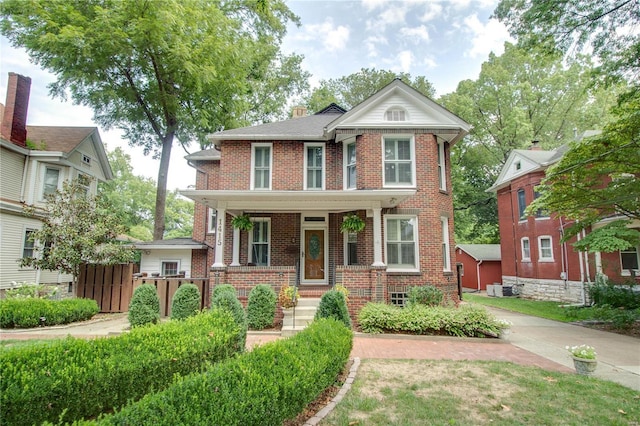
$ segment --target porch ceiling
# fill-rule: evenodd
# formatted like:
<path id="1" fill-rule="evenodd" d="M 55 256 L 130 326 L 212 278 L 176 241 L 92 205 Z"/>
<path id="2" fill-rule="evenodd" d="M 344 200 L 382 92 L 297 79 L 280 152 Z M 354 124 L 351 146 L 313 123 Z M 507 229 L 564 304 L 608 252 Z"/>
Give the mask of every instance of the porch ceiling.
<path id="1" fill-rule="evenodd" d="M 411 189 L 393 190 L 311 191 L 236 191 L 214 190 L 185 190 L 179 191 L 182 195 L 212 208 L 223 208 L 248 212 L 281 211 L 346 211 L 362 209 L 383 208 L 393 208 L 417 192 Z"/>

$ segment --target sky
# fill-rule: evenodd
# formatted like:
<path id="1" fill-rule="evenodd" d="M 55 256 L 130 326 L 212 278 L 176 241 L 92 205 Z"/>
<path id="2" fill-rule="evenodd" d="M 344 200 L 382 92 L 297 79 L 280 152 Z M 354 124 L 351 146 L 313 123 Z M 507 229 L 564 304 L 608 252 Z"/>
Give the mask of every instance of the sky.
<path id="1" fill-rule="evenodd" d="M 455 91 L 459 82 L 468 79 L 477 80 L 481 67 L 491 52 L 502 55 L 505 41 L 513 41 L 503 25 L 490 17 L 499 0 L 368 0 L 352 1 L 330 0 L 295 0 L 286 2 L 291 11 L 300 17 L 301 26 L 290 25 L 281 49 L 285 54 L 296 53 L 305 56 L 301 66 L 312 75 L 310 81 L 313 88 L 322 80 L 341 78 L 366 68 L 410 73 L 412 77 L 425 76 L 436 88 L 436 97 Z M 92 110 L 49 95 L 47 85 L 55 80 L 55 76 L 31 63 L 25 50 L 12 48 L 7 39 L 0 37 L 0 102 L 5 103 L 8 72 L 14 72 L 32 78 L 27 125 L 94 126 Z M 131 156 L 134 174 L 157 179 L 158 161 L 144 155 L 141 148 L 129 146 L 119 130 L 107 130 L 98 126 L 102 140 L 109 151 L 121 146 Z M 173 149 L 168 178 L 168 189 L 186 189 L 195 184 L 195 170 L 189 167 L 184 158 L 186 154 L 176 141 Z M 197 150 L 195 143 L 191 149 Z"/>

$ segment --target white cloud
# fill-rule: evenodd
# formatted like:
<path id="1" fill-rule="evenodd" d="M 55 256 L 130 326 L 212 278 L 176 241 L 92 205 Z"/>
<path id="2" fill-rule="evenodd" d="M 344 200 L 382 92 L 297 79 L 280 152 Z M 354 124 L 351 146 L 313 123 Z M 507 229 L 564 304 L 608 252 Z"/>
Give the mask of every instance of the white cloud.
<path id="1" fill-rule="evenodd" d="M 386 0 L 362 0 L 362 4 L 368 12 L 369 11 L 373 10 L 383 5 L 388 1 Z"/>
<path id="2" fill-rule="evenodd" d="M 336 26 L 331 17 L 327 17 L 324 22 L 317 24 L 308 24 L 304 29 L 297 37 L 300 40 L 321 42 L 323 46 L 327 51 L 332 52 L 343 50 L 346 46 L 350 36 L 350 29 L 348 26 L 340 25 Z"/>
<path id="3" fill-rule="evenodd" d="M 408 9 L 408 3 L 387 2 L 390 6 L 378 14 L 378 16 L 373 19 L 367 20 L 366 25 L 366 30 L 370 31 L 381 32 L 385 31 L 386 27 L 389 26 L 400 25 L 405 24 L 406 19 L 405 19 Z"/>
<path id="4" fill-rule="evenodd" d="M 388 40 L 384 36 L 380 35 L 375 35 L 367 38 L 364 42 L 368 52 L 367 56 L 374 58 L 378 56 L 378 45 L 388 45 Z"/>
<path id="5" fill-rule="evenodd" d="M 409 28 L 405 27 L 400 29 L 400 35 L 409 39 L 410 39 L 415 43 L 426 42 L 430 41 L 429 33 L 427 29 L 424 25 L 417 27 Z"/>
<path id="6" fill-rule="evenodd" d="M 395 57 L 388 58 L 382 61 L 385 64 L 387 64 L 389 69 L 396 72 L 404 72 L 409 73 L 414 63 L 415 58 L 412 52 L 408 50 L 400 51 Z"/>
<path id="7" fill-rule="evenodd" d="M 423 22 L 428 22 L 433 20 L 441 16 L 443 11 L 443 8 L 441 4 L 436 2 L 429 2 L 425 4 L 425 11 L 419 19 Z"/>
<path id="8" fill-rule="evenodd" d="M 480 21 L 475 13 L 464 19 L 463 30 L 472 34 L 471 47 L 464 52 L 465 57 L 476 58 L 486 57 L 491 51 L 500 56 L 504 50 L 504 41 L 513 41 L 504 25 L 495 19 L 490 19 L 485 25 Z"/>

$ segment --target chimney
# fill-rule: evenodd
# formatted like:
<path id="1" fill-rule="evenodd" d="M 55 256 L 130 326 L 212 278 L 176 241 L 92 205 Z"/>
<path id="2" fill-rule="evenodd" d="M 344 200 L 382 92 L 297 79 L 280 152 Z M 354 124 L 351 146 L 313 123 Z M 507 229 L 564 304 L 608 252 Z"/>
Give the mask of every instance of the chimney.
<path id="1" fill-rule="evenodd" d="M 30 92 L 31 78 L 11 72 L 9 74 L 6 101 L 4 112 L 2 117 L 1 132 L 2 137 L 21 147 L 26 147 L 26 139 L 27 135 L 26 126 L 26 121 Z"/>
<path id="2" fill-rule="evenodd" d="M 541 147 L 539 145 L 539 141 L 537 140 L 533 140 L 530 145 L 529 150 L 536 151 L 540 151 L 541 149 Z"/>
<path id="3" fill-rule="evenodd" d="M 293 118 L 298 118 L 307 116 L 307 108 L 303 106 L 295 106 L 294 108 L 293 106 L 292 117 Z"/>

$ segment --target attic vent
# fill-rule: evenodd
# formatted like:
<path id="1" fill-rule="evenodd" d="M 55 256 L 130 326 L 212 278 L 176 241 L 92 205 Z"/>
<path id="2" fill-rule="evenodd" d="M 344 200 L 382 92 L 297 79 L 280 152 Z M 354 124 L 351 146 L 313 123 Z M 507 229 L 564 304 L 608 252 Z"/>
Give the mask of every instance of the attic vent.
<path id="1" fill-rule="evenodd" d="M 406 115 L 404 110 L 397 108 L 393 108 L 395 109 L 391 109 L 387 110 L 385 115 L 386 121 L 406 121 Z"/>
<path id="2" fill-rule="evenodd" d="M 519 161 L 515 162 L 514 166 L 516 171 L 520 170 L 521 168 L 521 163 L 522 162 Z"/>
<path id="3" fill-rule="evenodd" d="M 82 162 L 87 165 L 90 165 L 91 163 L 91 159 L 88 155 L 84 154 L 82 156 Z"/>

